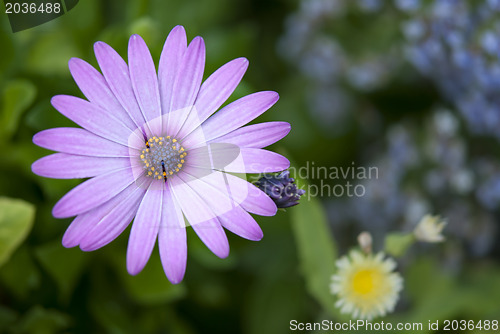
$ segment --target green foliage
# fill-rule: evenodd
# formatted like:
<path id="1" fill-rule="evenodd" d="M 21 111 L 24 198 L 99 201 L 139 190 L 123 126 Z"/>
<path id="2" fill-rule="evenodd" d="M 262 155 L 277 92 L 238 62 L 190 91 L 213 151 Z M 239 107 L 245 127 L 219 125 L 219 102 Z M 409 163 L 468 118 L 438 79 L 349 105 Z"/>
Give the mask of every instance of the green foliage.
<path id="1" fill-rule="evenodd" d="M 47 309 L 37 305 L 32 307 L 12 331 L 14 333 L 25 333 L 50 334 L 58 332 L 69 327 L 71 320 L 68 316 L 54 309 Z"/>
<path id="2" fill-rule="evenodd" d="M 176 300 L 183 297 L 186 291 L 182 283 L 177 285 L 172 285 L 165 276 L 158 253 L 155 251 L 145 269 L 136 276 L 132 276 L 127 272 L 124 259 L 124 249 L 114 250 L 110 254 L 110 262 L 114 265 L 120 279 L 130 297 L 138 303 L 145 305 L 149 305 L 162 304 Z"/>
<path id="3" fill-rule="evenodd" d="M 413 233 L 408 233 L 392 232 L 387 235 L 385 239 L 385 245 L 384 250 L 390 255 L 394 257 L 400 257 L 404 255 L 411 246 L 415 243 L 415 239 Z"/>
<path id="4" fill-rule="evenodd" d="M 23 113 L 34 101 L 36 94 L 36 87 L 31 82 L 24 80 L 14 80 L 6 83 L 2 93 L 2 108 L 0 112 L 0 139 L 5 140 L 10 138 L 18 128 L 19 121 Z"/>
<path id="5" fill-rule="evenodd" d="M 43 268 L 56 282 L 60 293 L 60 300 L 67 301 L 84 269 L 87 262 L 91 255 L 82 252 L 77 248 L 67 249 L 62 246 L 60 240 L 55 240 L 40 246 L 35 249 L 35 254 L 40 264 Z"/>
<path id="6" fill-rule="evenodd" d="M 305 278 L 307 290 L 321 305 L 325 309 L 330 311 L 332 315 L 339 314 L 334 306 L 335 300 L 329 289 L 331 278 L 335 271 L 335 263 L 337 255 L 336 246 L 328 227 L 325 212 L 318 199 L 313 197 L 307 198 L 307 193 L 298 205 L 290 210 L 292 227 L 296 241 L 301 270 Z M 305 181 L 298 181 L 299 187 L 303 189 L 305 185 Z"/>
<path id="7" fill-rule="evenodd" d="M 13 255 L 7 263 L 0 270 L 0 280 L 5 287 L 17 298 L 20 300 L 25 300 L 29 298 L 30 294 L 40 287 L 41 281 L 41 273 L 36 265 L 32 255 L 26 246 L 21 246 Z"/>
<path id="8" fill-rule="evenodd" d="M 30 231 L 34 220 L 35 208 L 33 205 L 22 200 L 12 199 L 0 197 L 0 266 L 4 264 L 10 257 L 15 250 L 24 240 Z"/>

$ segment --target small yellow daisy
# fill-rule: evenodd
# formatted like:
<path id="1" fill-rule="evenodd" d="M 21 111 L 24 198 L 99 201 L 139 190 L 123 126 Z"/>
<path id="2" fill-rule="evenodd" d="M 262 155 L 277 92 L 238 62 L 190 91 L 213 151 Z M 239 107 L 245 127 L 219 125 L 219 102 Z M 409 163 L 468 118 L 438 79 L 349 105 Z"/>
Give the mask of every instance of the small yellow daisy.
<path id="1" fill-rule="evenodd" d="M 395 261 L 390 258 L 384 259 L 384 254 L 381 252 L 375 255 L 371 254 L 364 254 L 360 251 L 352 250 L 348 256 L 344 256 L 338 260 L 336 264 L 338 269 L 337 273 L 332 276 L 331 292 L 339 297 L 335 305 L 340 308 L 342 313 L 350 313 L 353 318 L 370 320 L 378 316 L 384 316 L 387 312 L 392 312 L 398 299 L 403 284 L 403 280 L 399 273 L 394 272 L 396 265 Z"/>

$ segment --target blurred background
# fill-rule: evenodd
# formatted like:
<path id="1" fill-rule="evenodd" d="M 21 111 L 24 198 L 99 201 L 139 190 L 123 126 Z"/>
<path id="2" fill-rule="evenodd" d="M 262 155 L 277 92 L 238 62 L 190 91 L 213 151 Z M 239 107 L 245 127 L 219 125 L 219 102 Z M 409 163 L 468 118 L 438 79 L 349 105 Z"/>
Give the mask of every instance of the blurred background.
<path id="1" fill-rule="evenodd" d="M 431 212 L 447 219 L 444 244 L 415 244 L 398 261 L 398 270 L 404 278 L 404 288 L 394 313 L 381 320 L 392 322 L 426 322 L 438 320 L 500 320 L 499 204 L 500 195 L 500 1 L 422 0 L 209 0 L 82 1 L 64 16 L 34 28 L 12 34 L 6 14 L 1 14 L 0 57 L 0 333 L 289 333 L 291 321 L 349 320 L 334 308 L 335 297 L 329 293 L 330 276 L 335 272 L 335 260 L 356 245 L 356 236 L 364 230 L 373 233 L 375 251 L 382 250 L 387 234 L 411 231 L 423 215 Z M 266 237 L 260 242 L 246 241 L 228 233 L 232 254 L 222 261 L 210 252 L 192 232 L 188 236 L 188 265 L 184 282 L 172 286 L 164 276 L 157 249 L 143 272 L 134 277 L 127 274 L 125 264 L 128 230 L 110 245 L 90 253 L 62 247 L 61 238 L 71 219 L 54 219 L 50 211 L 57 200 L 82 180 L 51 180 L 33 175 L 30 166 L 35 160 L 50 153 L 32 144 L 31 137 L 42 129 L 74 125 L 51 107 L 49 98 L 60 93 L 83 97 L 70 75 L 66 62 L 76 56 L 96 65 L 92 44 L 99 40 L 108 43 L 126 58 L 129 35 L 139 33 L 146 41 L 157 63 L 167 33 L 177 24 L 185 26 L 189 40 L 200 34 L 208 46 L 205 77 L 232 58 L 247 57 L 251 66 L 230 101 L 259 90 L 274 90 L 280 94 L 280 101 L 256 121 L 282 120 L 292 123 L 292 133 L 271 148 L 288 156 L 296 169 L 308 165 L 331 167 L 365 166 L 378 168 L 378 178 L 364 180 L 307 178 L 299 183 L 303 187 L 352 183 L 365 188 L 364 196 L 303 196 L 300 205 L 281 211 L 274 217 L 257 217 Z"/>

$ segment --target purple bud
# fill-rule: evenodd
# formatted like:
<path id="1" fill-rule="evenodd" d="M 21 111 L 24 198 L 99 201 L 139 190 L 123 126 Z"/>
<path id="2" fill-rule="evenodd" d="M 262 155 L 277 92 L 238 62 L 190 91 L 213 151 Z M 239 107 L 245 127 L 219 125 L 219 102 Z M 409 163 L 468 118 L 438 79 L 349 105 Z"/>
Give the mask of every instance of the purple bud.
<path id="1" fill-rule="evenodd" d="M 255 185 L 267 194 L 276 204 L 278 208 L 285 208 L 297 205 L 299 202 L 301 195 L 305 194 L 305 190 L 298 188 L 293 178 L 289 177 L 290 173 L 287 169 L 279 174 L 266 174 L 257 181 L 256 180 Z"/>

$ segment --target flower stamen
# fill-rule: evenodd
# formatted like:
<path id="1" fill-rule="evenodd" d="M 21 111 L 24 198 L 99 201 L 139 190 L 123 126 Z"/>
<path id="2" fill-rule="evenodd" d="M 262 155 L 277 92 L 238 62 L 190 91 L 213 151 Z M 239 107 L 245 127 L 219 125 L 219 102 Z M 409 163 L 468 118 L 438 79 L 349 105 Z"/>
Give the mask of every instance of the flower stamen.
<path id="1" fill-rule="evenodd" d="M 179 172 L 185 162 L 184 158 L 186 157 L 187 153 L 184 148 L 180 145 L 176 139 L 171 139 L 170 136 L 162 137 L 153 136 L 146 141 L 146 148 L 141 151 L 140 158 L 144 165 L 144 167 L 147 176 L 160 180 L 162 179 L 167 180 L 167 177 Z"/>

